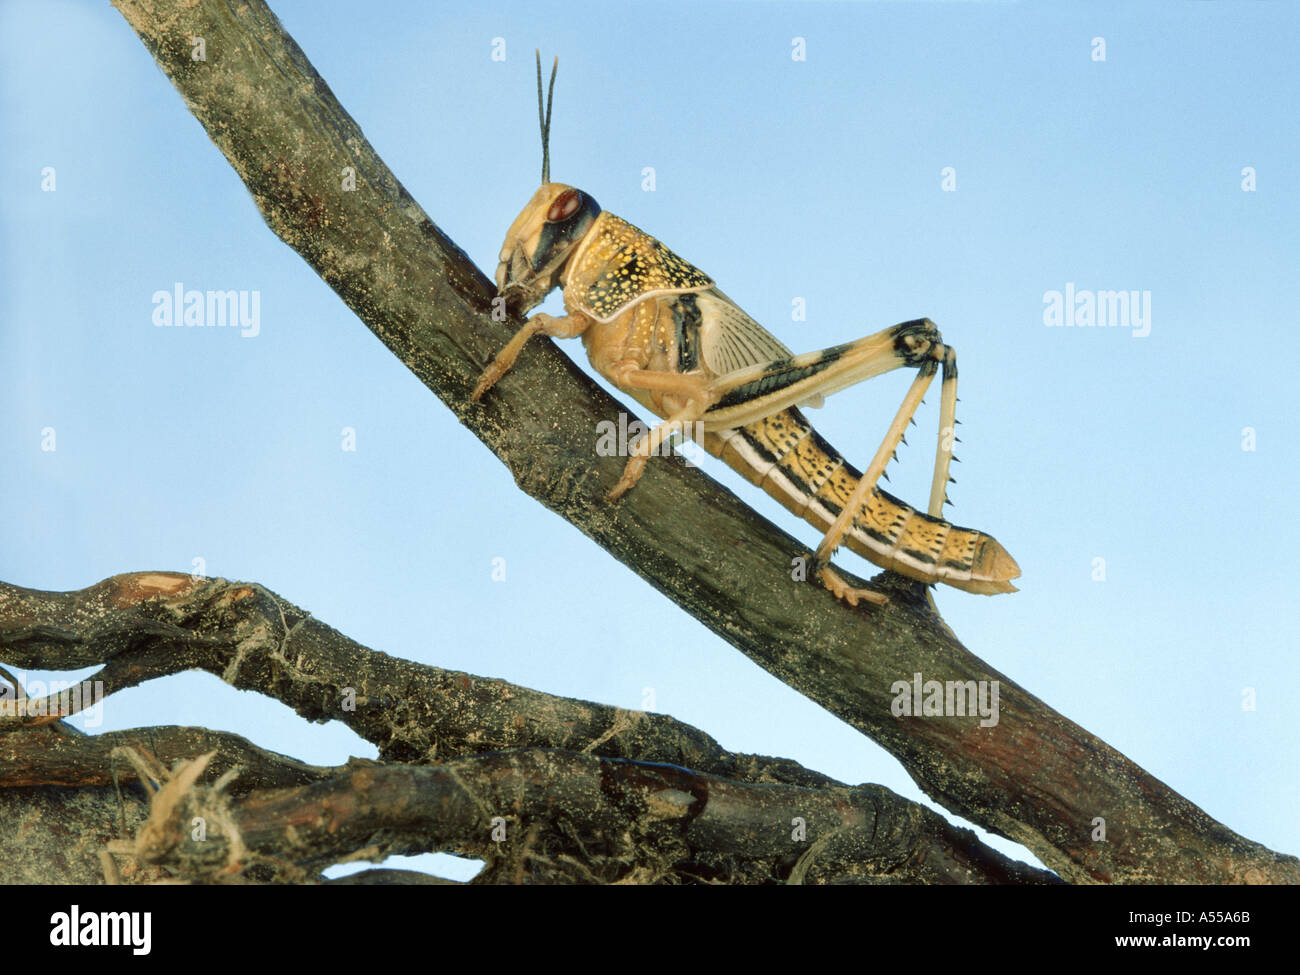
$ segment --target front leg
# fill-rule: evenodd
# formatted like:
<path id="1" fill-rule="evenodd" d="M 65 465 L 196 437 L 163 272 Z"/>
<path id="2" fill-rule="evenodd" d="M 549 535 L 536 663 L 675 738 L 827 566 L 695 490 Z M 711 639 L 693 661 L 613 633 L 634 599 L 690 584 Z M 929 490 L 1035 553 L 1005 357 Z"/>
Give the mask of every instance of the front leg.
<path id="1" fill-rule="evenodd" d="M 571 338 L 582 334 L 590 325 L 590 320 L 581 314 L 572 314 L 558 318 L 542 312 L 529 318 L 520 329 L 484 370 L 470 396 L 471 401 L 477 402 L 513 365 L 528 340 L 538 333 L 558 338 Z"/>

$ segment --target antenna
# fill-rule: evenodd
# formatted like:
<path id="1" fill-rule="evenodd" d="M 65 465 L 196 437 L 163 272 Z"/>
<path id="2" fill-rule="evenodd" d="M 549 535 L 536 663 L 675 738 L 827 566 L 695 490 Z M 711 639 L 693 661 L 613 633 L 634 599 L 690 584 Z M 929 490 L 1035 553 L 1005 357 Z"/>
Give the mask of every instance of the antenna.
<path id="1" fill-rule="evenodd" d="M 545 106 L 545 111 L 543 115 L 542 86 L 542 78 L 540 58 L 540 51 L 535 49 L 537 68 L 538 105 L 543 154 L 542 171 L 542 184 L 549 183 L 549 136 L 553 98 L 553 92 L 558 62 L 558 55 L 553 64 Z"/>

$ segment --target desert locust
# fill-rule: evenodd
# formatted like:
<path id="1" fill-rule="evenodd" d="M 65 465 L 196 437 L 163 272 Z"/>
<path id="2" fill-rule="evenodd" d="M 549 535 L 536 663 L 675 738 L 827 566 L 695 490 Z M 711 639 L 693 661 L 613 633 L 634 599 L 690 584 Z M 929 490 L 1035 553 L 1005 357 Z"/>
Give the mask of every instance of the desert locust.
<path id="1" fill-rule="evenodd" d="M 1016 591 L 1010 581 L 1021 574 L 1014 558 L 990 535 L 948 523 L 942 516 L 954 440 L 957 373 L 955 353 L 929 319 L 911 320 L 850 343 L 796 355 L 720 291 L 712 279 L 649 235 L 605 210 L 583 190 L 549 181 L 549 131 L 555 67 L 543 112 L 540 57 L 537 66 L 538 106 L 543 148 L 542 184 L 508 230 L 495 275 L 499 296 L 513 313 L 525 314 L 560 286 L 567 315 L 534 314 L 486 368 L 471 396 L 476 401 L 509 370 L 532 335 L 583 339 L 591 364 L 604 377 L 664 420 L 636 444 L 609 501 L 634 487 L 647 461 L 674 432 L 688 436 L 825 534 L 812 559 L 810 570 L 833 593 L 855 606 L 860 598 L 882 604 L 887 598 L 875 591 L 851 587 L 829 564 L 840 543 L 881 567 L 925 583 L 941 582 L 974 593 L 992 594 Z M 870 465 L 862 474 L 815 431 L 798 406 L 819 406 L 824 396 L 902 366 L 918 372 Z M 939 440 L 927 513 L 920 512 L 876 486 L 928 387 L 942 369 Z"/>

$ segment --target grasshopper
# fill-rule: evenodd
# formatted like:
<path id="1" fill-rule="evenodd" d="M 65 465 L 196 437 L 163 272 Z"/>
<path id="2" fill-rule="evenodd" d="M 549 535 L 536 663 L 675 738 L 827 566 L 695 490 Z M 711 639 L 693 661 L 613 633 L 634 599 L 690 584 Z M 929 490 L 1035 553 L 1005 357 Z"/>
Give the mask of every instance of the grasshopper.
<path id="1" fill-rule="evenodd" d="M 543 146 L 542 184 L 508 230 L 495 276 L 499 297 L 514 314 L 525 315 L 557 287 L 562 287 L 566 316 L 532 315 L 485 369 L 470 397 L 476 401 L 511 368 L 528 340 L 538 334 L 561 338 L 581 337 L 592 365 L 604 378 L 664 419 L 635 445 L 609 500 L 617 499 L 636 484 L 648 460 L 674 434 L 686 435 L 825 534 L 808 567 L 827 589 L 850 604 L 887 602 L 881 593 L 851 586 L 830 566 L 830 557 L 841 543 L 877 565 L 924 583 L 940 582 L 977 594 L 1017 591 L 1010 581 L 1021 574 L 1015 561 L 993 537 L 943 520 L 954 434 L 957 374 L 955 353 L 928 318 L 909 321 L 853 342 L 796 356 L 717 288 L 713 279 L 644 232 L 601 208 L 587 192 L 549 180 L 549 131 L 557 58 L 543 111 L 541 62 L 537 57 L 538 112 Z M 798 406 L 820 406 L 824 396 L 902 366 L 918 372 L 869 467 L 861 474 L 812 428 Z M 876 486 L 938 369 L 942 368 L 939 441 L 927 513 L 921 513 Z"/>

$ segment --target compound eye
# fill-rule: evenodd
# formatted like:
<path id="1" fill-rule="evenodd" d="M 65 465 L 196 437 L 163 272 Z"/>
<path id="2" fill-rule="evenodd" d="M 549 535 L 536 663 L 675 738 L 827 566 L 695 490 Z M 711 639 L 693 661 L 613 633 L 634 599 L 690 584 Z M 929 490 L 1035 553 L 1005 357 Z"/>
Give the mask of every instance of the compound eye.
<path id="1" fill-rule="evenodd" d="M 570 189 L 565 192 L 552 203 L 547 215 L 547 222 L 556 222 L 571 216 L 581 206 L 581 193 L 575 189 Z"/>

